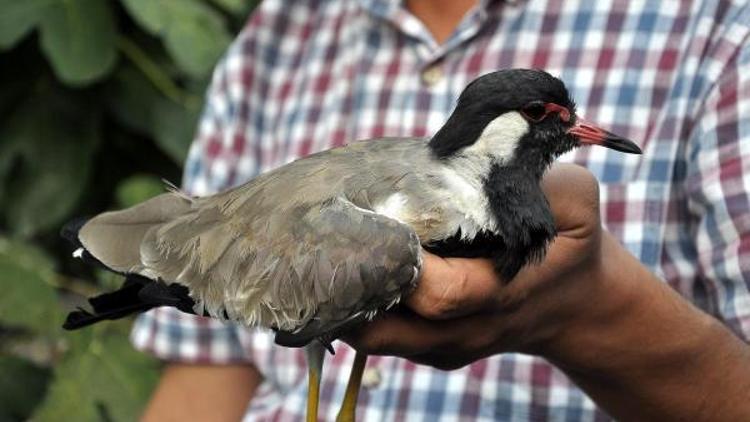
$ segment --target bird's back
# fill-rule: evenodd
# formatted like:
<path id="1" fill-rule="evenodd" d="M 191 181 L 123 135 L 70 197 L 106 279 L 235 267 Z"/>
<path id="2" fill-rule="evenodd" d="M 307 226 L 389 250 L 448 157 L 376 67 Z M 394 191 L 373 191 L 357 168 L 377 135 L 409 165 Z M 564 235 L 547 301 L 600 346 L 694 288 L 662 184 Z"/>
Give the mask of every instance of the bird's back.
<path id="1" fill-rule="evenodd" d="M 405 286 L 413 283 L 419 268 L 419 240 L 411 228 L 397 220 L 371 212 L 400 190 L 414 188 L 425 181 L 415 181 L 414 163 L 426 165 L 431 159 L 424 140 L 405 138 L 366 141 L 312 155 L 264 174 L 240 186 L 208 197 L 190 198 L 178 193 L 165 194 L 129 210 L 103 214 L 86 224 L 79 234 L 83 246 L 102 262 L 123 273 L 134 272 L 152 279 L 178 283 L 188 287 L 193 298 L 210 314 L 239 320 L 248 325 L 262 325 L 291 331 L 303 326 L 313 318 L 334 321 L 344 319 L 356 309 L 375 310 L 398 300 Z M 142 229 L 133 233 L 134 222 Z M 129 245 L 115 240 L 111 239 L 127 239 Z"/>

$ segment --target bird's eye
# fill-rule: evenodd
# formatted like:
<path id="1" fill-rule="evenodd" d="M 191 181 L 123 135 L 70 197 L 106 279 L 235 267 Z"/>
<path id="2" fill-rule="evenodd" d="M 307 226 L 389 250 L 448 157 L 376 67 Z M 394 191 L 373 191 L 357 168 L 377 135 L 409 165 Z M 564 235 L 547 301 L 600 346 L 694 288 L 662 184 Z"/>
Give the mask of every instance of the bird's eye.
<path id="1" fill-rule="evenodd" d="M 546 108 L 544 104 L 540 102 L 533 102 L 524 107 L 521 111 L 521 114 L 528 120 L 534 122 L 539 122 L 545 118 L 547 114 Z"/>

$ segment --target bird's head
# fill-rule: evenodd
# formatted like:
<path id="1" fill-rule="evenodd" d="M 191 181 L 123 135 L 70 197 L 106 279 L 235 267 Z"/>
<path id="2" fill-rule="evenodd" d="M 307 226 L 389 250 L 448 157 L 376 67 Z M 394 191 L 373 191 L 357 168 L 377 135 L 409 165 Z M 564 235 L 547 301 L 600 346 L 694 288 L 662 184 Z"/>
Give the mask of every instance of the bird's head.
<path id="1" fill-rule="evenodd" d="M 430 141 L 430 148 L 440 159 L 455 156 L 486 156 L 500 163 L 514 163 L 540 173 L 558 156 L 582 144 L 594 144 L 629 153 L 641 153 L 640 148 L 633 142 L 591 124 L 576 115 L 575 105 L 562 81 L 543 71 L 524 69 L 511 69 L 498 71 L 481 76 L 469 84 L 460 95 L 457 106 L 447 122 Z"/>

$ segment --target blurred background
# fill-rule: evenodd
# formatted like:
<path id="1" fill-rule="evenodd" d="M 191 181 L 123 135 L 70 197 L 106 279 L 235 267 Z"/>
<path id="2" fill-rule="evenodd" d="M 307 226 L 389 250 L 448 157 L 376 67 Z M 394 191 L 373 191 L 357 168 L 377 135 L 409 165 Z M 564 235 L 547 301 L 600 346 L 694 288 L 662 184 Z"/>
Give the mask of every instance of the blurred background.
<path id="1" fill-rule="evenodd" d="M 72 248 L 59 238 L 60 227 L 70 219 L 130 205 L 164 191 L 162 178 L 179 185 L 182 168 L 213 66 L 247 18 L 256 1 L 249 0 L 0 0 L 0 421 L 38 420 L 109 421 L 136 421 L 159 375 L 159 363 L 134 351 L 128 341 L 130 321 L 102 324 L 74 333 L 63 332 L 60 327 L 68 310 L 84 303 L 83 297 L 119 286 L 121 278 L 86 268 L 71 258 Z"/>

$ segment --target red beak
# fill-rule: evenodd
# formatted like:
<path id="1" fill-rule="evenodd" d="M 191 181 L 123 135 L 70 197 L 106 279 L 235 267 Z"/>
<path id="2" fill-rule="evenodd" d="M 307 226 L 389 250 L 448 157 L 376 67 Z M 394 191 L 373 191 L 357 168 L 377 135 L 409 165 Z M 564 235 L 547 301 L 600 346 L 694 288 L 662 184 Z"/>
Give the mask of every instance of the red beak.
<path id="1" fill-rule="evenodd" d="M 643 153 L 640 147 L 633 142 L 627 139 L 598 127 L 588 122 L 580 117 L 576 117 L 576 123 L 573 127 L 569 129 L 567 133 L 577 137 L 581 143 L 588 144 L 594 144 L 599 145 L 619 151 L 627 153 L 639 154 Z"/>

